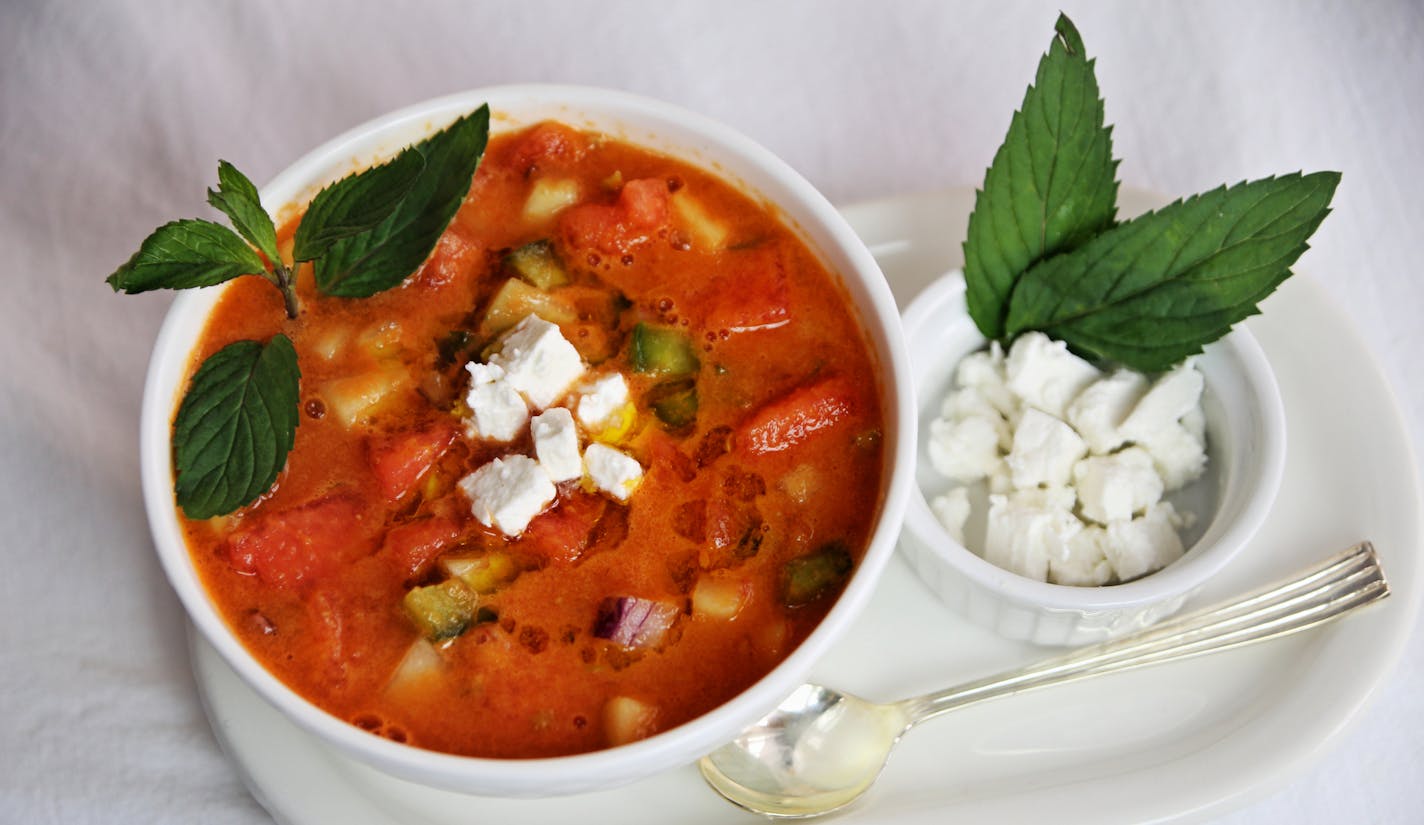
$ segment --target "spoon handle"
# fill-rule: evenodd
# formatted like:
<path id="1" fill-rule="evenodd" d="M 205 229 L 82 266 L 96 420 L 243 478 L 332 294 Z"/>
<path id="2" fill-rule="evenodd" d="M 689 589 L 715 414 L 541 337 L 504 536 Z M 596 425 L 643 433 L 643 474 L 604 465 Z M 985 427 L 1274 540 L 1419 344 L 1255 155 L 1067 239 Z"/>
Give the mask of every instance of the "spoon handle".
<path id="1" fill-rule="evenodd" d="M 906 728 L 948 711 L 990 699 L 1075 680 L 1220 651 L 1297 632 L 1334 619 L 1388 596 L 1389 590 L 1372 546 L 1367 540 L 1286 581 L 1238 598 L 1162 623 L 1146 630 L 1091 646 L 1063 656 L 928 695 L 906 699 L 897 704 L 909 721 Z"/>

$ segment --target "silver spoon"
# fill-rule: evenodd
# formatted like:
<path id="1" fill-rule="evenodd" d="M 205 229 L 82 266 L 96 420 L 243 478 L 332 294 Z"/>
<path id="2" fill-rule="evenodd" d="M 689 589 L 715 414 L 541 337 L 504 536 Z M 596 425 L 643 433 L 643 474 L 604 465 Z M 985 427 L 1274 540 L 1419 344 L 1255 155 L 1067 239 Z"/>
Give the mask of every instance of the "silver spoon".
<path id="1" fill-rule="evenodd" d="M 803 684 L 777 708 L 732 741 L 698 762 L 705 780 L 726 799 L 750 811 L 774 817 L 799 818 L 818 816 L 843 808 L 861 796 L 876 780 L 897 741 L 913 726 L 949 711 L 986 700 L 1083 678 L 1210 653 L 1289 634 L 1338 618 L 1387 596 L 1389 591 L 1371 543 L 1365 541 L 1289 580 L 1237 599 L 1168 621 L 1141 632 L 1085 648 L 1040 663 L 931 694 L 880 705 L 818 685 Z"/>

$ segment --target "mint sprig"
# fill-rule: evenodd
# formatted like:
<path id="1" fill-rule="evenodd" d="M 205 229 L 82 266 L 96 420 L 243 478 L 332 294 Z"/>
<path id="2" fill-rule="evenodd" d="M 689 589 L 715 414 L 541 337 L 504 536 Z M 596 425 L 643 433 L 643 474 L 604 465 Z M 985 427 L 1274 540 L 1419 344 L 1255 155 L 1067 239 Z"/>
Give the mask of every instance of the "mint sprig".
<path id="1" fill-rule="evenodd" d="M 972 318 L 984 336 L 1006 342 L 1033 329 L 1063 340 L 1082 354 L 1147 372 L 1164 371 L 1227 333 L 1233 325 L 1258 311 L 1258 304 L 1285 280 L 1325 215 L 1341 176 L 1337 173 L 1292 174 L 1216 189 L 1114 226 L 1115 170 L 1091 61 L 1085 59 L 1081 40 L 1068 18 L 1059 16 L 1056 37 L 988 172 L 971 217 L 965 246 L 966 301 Z"/>
<path id="2" fill-rule="evenodd" d="M 208 202 L 228 217 L 237 231 L 201 218 L 173 221 L 153 231 L 129 260 L 106 279 L 114 290 L 127 293 L 212 286 L 246 275 L 261 276 L 280 289 L 289 319 L 299 314 L 295 283 L 297 265 L 312 260 L 318 289 L 331 296 L 365 297 L 403 283 L 425 261 L 467 195 L 488 139 L 489 111 L 484 105 L 423 142 L 407 148 L 389 162 L 349 176 L 323 189 L 308 207 L 293 240 L 293 263 L 284 262 L 279 252 L 274 221 L 261 204 L 256 186 L 232 164 L 220 160 L 218 189 L 208 189 Z M 293 445 L 298 421 L 300 372 L 291 340 L 279 334 L 266 343 L 238 340 L 209 357 L 193 375 L 174 423 L 175 499 L 189 517 L 199 519 L 229 513 L 257 499 L 274 484 Z"/>
<path id="3" fill-rule="evenodd" d="M 1104 126 L 1104 111 L 1091 60 L 1087 59 L 1081 37 L 1069 19 L 1060 15 L 1049 51 L 1040 60 L 1035 83 L 1028 88 L 1021 109 L 1013 114 L 1005 141 L 994 156 L 970 217 L 964 249 L 968 307 L 971 317 L 988 338 L 1002 338 L 1010 297 L 1019 276 L 1035 263 L 1077 244 L 1114 224 L 1117 187 L 1110 128 Z"/>

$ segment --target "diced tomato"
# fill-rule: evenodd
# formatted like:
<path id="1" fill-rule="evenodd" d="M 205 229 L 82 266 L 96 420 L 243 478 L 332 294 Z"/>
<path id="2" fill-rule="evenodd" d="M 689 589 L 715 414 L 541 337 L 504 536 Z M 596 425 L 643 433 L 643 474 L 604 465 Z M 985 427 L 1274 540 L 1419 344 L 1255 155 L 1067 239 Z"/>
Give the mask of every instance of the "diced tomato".
<path id="1" fill-rule="evenodd" d="M 694 479 L 698 471 L 697 463 L 678 448 L 673 438 L 661 430 L 653 430 L 647 436 L 650 472 L 659 476 L 667 474 L 671 477 L 667 479 L 670 483 L 688 483 Z"/>
<path id="2" fill-rule="evenodd" d="M 479 273 L 484 251 L 475 243 L 452 229 L 441 236 L 430 256 L 418 271 L 413 283 L 434 290 L 439 290 L 456 283 L 466 281 Z"/>
<path id="3" fill-rule="evenodd" d="M 725 256 L 727 271 L 711 280 L 703 291 L 703 300 L 707 308 L 703 317 L 703 328 L 710 332 L 739 333 L 782 326 L 790 320 L 790 297 L 784 262 L 778 249 L 773 246 L 762 246 L 754 249 L 730 252 Z"/>
<path id="4" fill-rule="evenodd" d="M 669 219 L 669 193 L 666 182 L 662 179 L 646 178 L 628 181 L 621 189 L 617 205 L 624 213 L 628 222 L 633 226 L 646 229 L 659 227 L 667 224 Z"/>
<path id="5" fill-rule="evenodd" d="M 521 174 L 527 174 L 535 168 L 554 162 L 560 164 L 576 162 L 586 151 L 585 138 L 571 128 L 562 124 L 550 121 L 537 125 L 525 135 L 511 153 L 511 166 Z"/>
<path id="6" fill-rule="evenodd" d="M 602 517 L 608 504 L 601 496 L 578 492 L 558 502 L 556 506 L 534 519 L 522 535 L 519 546 L 521 550 L 555 563 L 569 564 L 577 561 L 587 548 L 594 528 Z"/>
<path id="7" fill-rule="evenodd" d="M 414 488 L 425 474 L 452 444 L 457 434 L 456 426 L 453 421 L 441 419 L 427 424 L 419 428 L 387 435 L 374 436 L 367 440 L 368 461 L 380 487 L 387 499 L 394 502 L 402 498 Z"/>
<path id="8" fill-rule="evenodd" d="M 238 528 L 228 539 L 226 548 L 231 566 L 242 573 L 255 574 L 266 584 L 283 588 L 294 588 L 323 577 L 364 553 L 368 535 L 362 523 L 362 507 L 355 495 L 335 494 L 294 508 L 264 516 L 255 523 Z"/>
<path id="9" fill-rule="evenodd" d="M 667 225 L 669 218 L 668 193 L 666 181 L 650 178 L 630 181 L 624 184 L 616 202 L 612 204 L 587 203 L 568 208 L 560 215 L 559 232 L 565 243 L 573 249 L 588 249 L 611 255 L 621 255 L 653 237 L 658 229 Z"/>
<path id="10" fill-rule="evenodd" d="M 462 531 L 462 524 L 452 519 L 435 516 L 421 519 L 396 526 L 387 533 L 382 551 L 404 577 L 416 577 L 426 572 L 437 557 L 459 537 Z"/>
<path id="11" fill-rule="evenodd" d="M 830 376 L 800 387 L 762 406 L 743 425 L 738 442 L 741 447 L 754 454 L 779 452 L 794 447 L 819 432 L 826 430 L 847 419 L 856 407 L 856 396 L 854 388 L 849 381 L 839 376 Z"/>

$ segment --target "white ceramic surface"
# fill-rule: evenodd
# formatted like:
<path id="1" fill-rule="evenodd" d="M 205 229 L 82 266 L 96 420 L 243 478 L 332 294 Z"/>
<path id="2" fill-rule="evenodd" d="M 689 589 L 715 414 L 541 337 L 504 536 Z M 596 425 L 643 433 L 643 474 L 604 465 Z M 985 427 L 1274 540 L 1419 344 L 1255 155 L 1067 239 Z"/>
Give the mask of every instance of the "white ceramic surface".
<path id="1" fill-rule="evenodd" d="M 1209 462 L 1205 476 L 1167 498 L 1181 511 L 1194 514 L 1196 523 L 1182 533 L 1187 554 L 1161 571 L 1124 584 L 1099 587 L 1073 587 L 1032 580 L 997 567 L 949 537 L 927 503 L 954 484 L 931 467 L 926 451 L 929 423 L 938 416 L 941 401 L 953 384 L 953 371 L 962 357 L 987 345 L 965 308 L 965 280 L 957 269 L 933 281 L 906 307 L 904 324 L 920 420 L 917 485 L 908 508 L 901 545 L 909 562 L 939 599 L 975 622 L 1004 636 L 1045 645 L 1079 645 L 1108 639 L 1149 625 L 1173 613 L 1247 545 L 1266 518 L 1279 487 L 1286 454 L 1286 419 L 1276 381 L 1257 342 L 1243 327 L 1207 347 L 1196 363 L 1207 384 L 1202 401 L 1206 421 Z"/>
<path id="2" fill-rule="evenodd" d="M 1393 590 L 1390 600 L 1340 624 L 1253 648 L 1113 676 L 973 707 L 917 729 L 902 743 L 870 796 L 835 821 L 905 825 L 975 822 L 1076 825 L 1201 821 L 1270 794 L 1336 743 L 1395 663 L 1420 612 L 1421 503 L 1416 467 L 1390 392 L 1338 307 L 1309 278 L 1299 275 L 1268 301 L 1267 313 L 1247 323 L 1274 365 L 1287 412 L 1292 444 L 1279 497 L 1252 546 L 1203 588 L 1190 605 L 1206 604 L 1266 584 L 1367 536 L 1375 542 Z M 479 798 L 424 788 L 376 774 L 309 737 L 256 696 L 200 638 L 194 638 L 194 668 L 214 729 L 257 797 L 282 825 L 404 825 L 462 825 L 476 819 L 526 823 L 617 822 L 621 825 L 675 821 L 690 824 L 766 821 L 733 809 L 708 789 L 688 766 L 619 789 L 570 797 L 534 800 Z M 862 617 L 813 669 L 812 678 L 880 701 L 903 697 L 1034 661 L 1046 655 L 1041 647 L 1008 641 L 959 617 L 936 600 L 904 563 L 893 563 Z M 961 189 L 862 204 L 844 212 L 875 254 L 903 305 L 948 268 L 959 265 L 959 234 L 943 227 L 964 227 L 973 191 Z"/>
<path id="3" fill-rule="evenodd" d="M 907 363 L 894 300 L 873 259 L 837 211 L 799 175 L 760 146 L 723 125 L 673 106 L 620 92 L 575 87 L 511 86 L 466 92 L 422 103 L 366 123 L 314 150 L 278 176 L 260 193 L 266 207 L 278 213 L 302 202 L 329 181 L 391 153 L 485 103 L 491 105 L 493 131 L 512 129 L 551 117 L 598 130 L 708 167 L 776 206 L 843 282 L 862 319 L 881 366 L 885 437 L 885 469 L 880 511 L 869 547 L 841 597 L 804 643 L 767 676 L 723 705 L 690 722 L 637 743 L 583 755 L 539 760 L 500 760 L 459 757 L 401 745 L 363 731 L 314 707 L 262 668 L 233 635 L 207 599 L 185 548 L 173 503 L 169 435 L 179 387 L 189 367 L 192 346 L 222 287 L 186 292 L 176 299 L 159 335 L 145 388 L 141 441 L 144 498 L 162 566 L 194 624 L 227 662 L 265 699 L 299 725 L 345 753 L 396 776 L 459 791 L 536 797 L 608 787 L 690 762 L 766 712 L 793 689 L 866 604 L 893 549 L 911 484 L 915 420 L 908 399 Z"/>

